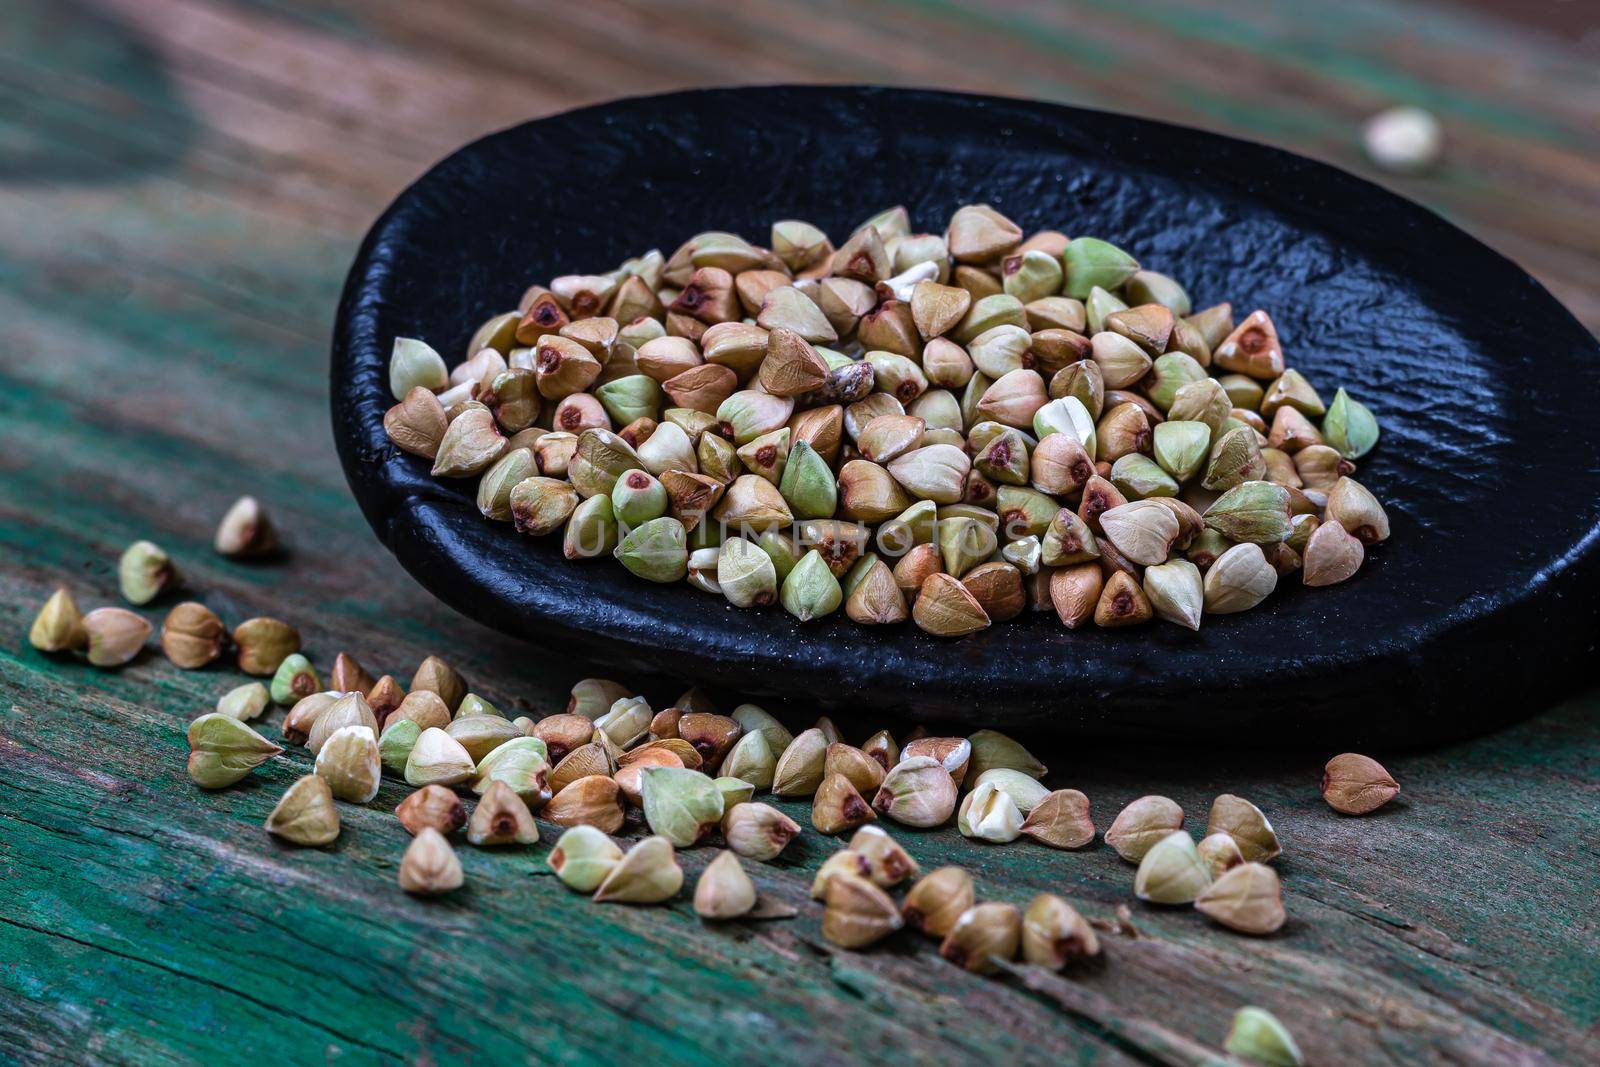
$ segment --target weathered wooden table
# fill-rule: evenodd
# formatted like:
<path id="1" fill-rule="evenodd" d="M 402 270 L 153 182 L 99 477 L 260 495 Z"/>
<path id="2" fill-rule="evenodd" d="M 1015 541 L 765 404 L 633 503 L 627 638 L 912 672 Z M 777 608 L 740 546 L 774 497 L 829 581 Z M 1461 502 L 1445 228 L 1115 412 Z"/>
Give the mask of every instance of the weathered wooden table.
<path id="1" fill-rule="evenodd" d="M 1599 730 L 1592 693 L 1496 736 L 1419 755 L 1381 753 L 1404 784 L 1401 801 L 1363 821 L 1333 816 L 1316 792 L 1321 753 L 1263 754 L 1228 736 L 1211 753 L 1090 745 L 1046 751 L 1057 781 L 1088 792 L 1101 827 L 1133 796 L 1166 791 L 1200 821 L 1213 791 L 1253 797 L 1280 828 L 1290 925 L 1270 940 L 1229 936 L 1190 912 L 1132 908 L 1138 936 L 1107 934 L 1104 964 L 1063 978 L 983 979 L 960 973 L 910 937 L 859 955 L 827 946 L 805 887 L 832 844 L 810 833 L 759 876 L 762 890 L 801 908 L 797 920 L 708 929 L 688 909 L 597 906 L 564 890 L 544 867 L 545 844 L 519 854 L 460 849 L 469 887 L 445 901 L 409 900 L 393 883 L 406 834 L 388 812 L 406 791 L 390 782 L 369 810 L 345 808 L 345 833 L 330 851 L 280 848 L 259 826 L 280 791 L 309 764 L 298 748 L 230 791 L 202 795 L 184 776 L 184 724 L 240 678 L 224 669 L 182 674 L 153 653 L 112 674 L 35 654 L 23 636 L 38 602 L 62 582 L 87 606 L 115 601 L 114 558 L 131 538 L 152 536 L 175 553 L 194 592 L 230 620 L 265 612 L 297 622 L 323 667 L 340 648 L 403 676 L 428 652 L 442 652 L 503 708 L 555 710 L 575 673 L 433 604 L 377 545 L 344 490 L 326 425 L 324 369 L 334 298 L 360 233 L 393 193 L 439 154 L 489 129 L 584 101 L 693 84 L 818 78 L 948 85 L 1128 109 L 1267 139 L 1362 170 L 1354 136 L 1360 117 L 1400 99 L 1434 107 L 1448 127 L 1450 156 L 1435 175 L 1395 183 L 1523 261 L 1591 325 L 1600 324 L 1600 95 L 1592 35 L 1526 30 L 1441 8 L 1347 1 L 1337 20 L 1268 0 L 1246 0 L 1219 14 L 1185 3 L 1037 5 L 701 3 L 552 5 L 200 0 L 6 0 L 0 7 L 0 908 L 0 1061 L 435 1062 L 842 1062 L 1215 1063 L 1232 1011 L 1250 1002 L 1278 1013 L 1315 1064 L 1514 1064 L 1600 1061 Z M 957 862 L 976 871 L 983 894 L 1020 903 L 1049 888 L 1103 920 L 1129 902 L 1132 871 L 1103 847 L 1080 853 L 979 845 L 948 832 L 901 835 L 924 866 Z M 284 564 L 232 565 L 208 549 L 215 518 L 245 491 L 266 499 L 294 548 Z"/>

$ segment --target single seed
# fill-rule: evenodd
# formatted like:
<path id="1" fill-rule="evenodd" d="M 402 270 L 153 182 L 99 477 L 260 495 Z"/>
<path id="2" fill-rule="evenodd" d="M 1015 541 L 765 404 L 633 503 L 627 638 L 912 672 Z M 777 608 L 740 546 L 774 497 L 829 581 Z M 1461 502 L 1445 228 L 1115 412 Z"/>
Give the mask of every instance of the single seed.
<path id="1" fill-rule="evenodd" d="M 1348 815 L 1364 815 L 1376 810 L 1386 804 L 1399 794 L 1401 788 L 1381 764 L 1367 756 L 1355 753 L 1345 753 L 1332 758 L 1325 767 L 1321 787 L 1324 799 L 1335 811 Z"/>

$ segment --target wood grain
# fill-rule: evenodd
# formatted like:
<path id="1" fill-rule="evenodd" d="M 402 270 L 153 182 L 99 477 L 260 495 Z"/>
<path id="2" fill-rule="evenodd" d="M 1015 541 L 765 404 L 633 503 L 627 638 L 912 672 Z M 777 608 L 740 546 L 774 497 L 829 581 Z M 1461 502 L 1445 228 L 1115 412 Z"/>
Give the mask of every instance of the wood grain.
<path id="1" fill-rule="evenodd" d="M 1332 19 L 1276 3 L 896 3 L 456 4 L 9 0 L 0 26 L 0 795 L 0 1047 L 22 1062 L 213 1062 L 264 1049 L 289 1062 L 773 1062 L 1215 1063 L 1233 1009 L 1256 1002 L 1280 1015 L 1316 1064 L 1516 1064 L 1596 1062 L 1600 1016 L 1598 726 L 1592 693 L 1499 736 L 1422 755 L 1380 753 L 1405 786 L 1400 802 L 1374 818 L 1350 821 L 1327 811 L 1315 789 L 1322 753 L 1258 753 L 1226 736 L 1212 753 L 1064 748 L 1046 753 L 1056 781 L 1088 792 L 1101 827 L 1140 792 L 1169 792 L 1200 831 L 1212 792 L 1227 788 L 1260 802 L 1284 836 L 1289 927 L 1265 941 L 1223 934 L 1192 912 L 1133 907 L 1139 937 L 1108 935 L 1104 964 L 1068 974 L 979 979 L 953 970 L 910 935 L 870 953 L 839 953 L 822 941 L 808 876 L 835 845 L 810 833 L 758 876 L 762 890 L 801 909 L 797 920 L 706 929 L 681 900 L 665 910 L 596 906 L 564 890 L 544 868 L 547 842 L 519 854 L 460 848 L 469 887 L 447 901 L 414 902 L 393 885 L 405 834 L 388 812 L 406 791 L 391 781 L 370 808 L 342 807 L 346 833 L 328 852 L 280 848 L 258 828 L 282 788 L 309 767 L 299 749 L 223 794 L 200 794 L 183 775 L 183 726 L 239 678 L 227 670 L 179 673 L 153 654 L 114 674 L 35 654 L 22 636 L 36 606 L 59 583 L 89 605 L 113 602 L 115 555 L 133 537 L 153 537 L 175 554 L 194 594 L 230 620 L 270 612 L 298 624 L 319 666 L 341 649 L 404 677 L 427 652 L 443 652 L 503 709 L 556 711 L 575 671 L 433 604 L 376 544 L 344 490 L 327 429 L 324 371 L 334 298 L 360 234 L 382 206 L 429 162 L 477 134 L 541 113 L 619 95 L 701 84 L 817 80 L 947 85 L 1129 110 L 1282 144 L 1361 172 L 1359 119 L 1396 100 L 1427 104 L 1445 121 L 1450 154 L 1434 175 L 1384 181 L 1455 219 L 1527 266 L 1592 327 L 1600 322 L 1599 88 L 1589 47 L 1447 8 L 1357 0 Z M 947 832 L 902 835 L 919 862 L 970 866 L 986 895 L 1019 903 L 1048 888 L 1105 920 L 1130 899 L 1131 870 L 1109 852 L 983 847 Z M 251 566 L 214 557 L 209 534 L 230 499 L 247 491 L 266 499 L 292 546 L 287 563 Z M 641 679 L 658 706 L 675 696 L 675 683 Z M 867 711 L 846 729 L 859 740 L 876 725 Z M 711 853 L 687 853 L 691 877 Z"/>

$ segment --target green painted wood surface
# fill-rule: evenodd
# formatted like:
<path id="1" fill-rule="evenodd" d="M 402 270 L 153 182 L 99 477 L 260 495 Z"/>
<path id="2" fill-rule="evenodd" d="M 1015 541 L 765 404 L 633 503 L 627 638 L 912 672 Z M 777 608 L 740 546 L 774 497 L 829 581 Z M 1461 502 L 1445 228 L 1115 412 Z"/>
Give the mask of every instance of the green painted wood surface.
<path id="1" fill-rule="evenodd" d="M 1290 926 L 1266 941 L 1226 935 L 1192 913 L 1134 906 L 1135 935 L 1107 934 L 1105 964 L 1069 975 L 991 980 L 959 974 L 909 936 L 868 954 L 825 945 L 805 886 L 831 844 L 810 833 L 758 876 L 763 891 L 799 907 L 797 920 L 707 929 L 682 901 L 662 910 L 596 906 L 563 890 L 542 866 L 549 841 L 521 854 L 460 849 L 469 888 L 444 902 L 408 900 L 393 883 L 405 835 L 388 811 L 406 792 L 390 782 L 370 809 L 344 807 L 345 833 L 329 852 L 282 849 L 258 829 L 280 790 L 309 765 L 299 749 L 224 794 L 199 794 L 183 775 L 183 726 L 239 677 L 222 669 L 182 674 L 151 653 L 116 674 L 37 655 L 22 637 L 38 601 L 63 582 L 87 605 L 114 602 L 113 560 L 126 542 L 148 535 L 174 552 L 195 594 L 231 620 L 266 612 L 295 621 L 321 666 L 342 648 L 403 677 L 427 652 L 442 651 L 504 709 L 554 711 L 574 672 L 432 604 L 375 543 L 343 488 L 327 429 L 323 370 L 335 296 L 361 231 L 389 198 L 432 159 L 483 131 L 572 104 L 693 84 L 818 79 L 940 84 L 1123 108 L 1277 142 L 1361 170 L 1354 124 L 1398 99 L 1428 104 L 1446 121 L 1451 155 L 1435 175 L 1392 181 L 1526 263 L 1592 326 L 1600 321 L 1600 161 L 1594 45 L 1423 4 L 1344 3 L 1335 21 L 1304 5 L 1245 0 L 1220 9 L 1180 2 L 986 5 L 952 3 L 575 5 L 179 0 L 3 0 L 0 20 L 0 1061 L 215 1062 L 268 1053 L 287 1062 L 843 1062 L 1194 1063 L 1214 1061 L 1233 1009 L 1254 1002 L 1280 1014 L 1316 1064 L 1527 1064 L 1600 1060 L 1600 969 L 1596 694 L 1585 695 L 1498 736 L 1425 754 L 1381 754 L 1405 785 L 1401 802 L 1370 820 L 1335 817 L 1315 791 L 1322 753 L 1247 754 L 1228 736 L 1214 753 L 1062 746 L 1046 753 L 1057 782 L 1089 793 L 1100 826 L 1141 792 L 1171 793 L 1199 830 L 1212 793 L 1232 789 L 1261 803 L 1281 831 Z M 1130 901 L 1131 871 L 1109 852 L 984 847 L 947 832 L 901 835 L 922 864 L 972 867 L 985 895 L 1022 903 L 1040 888 L 1063 893 L 1099 920 Z M 283 565 L 234 565 L 208 550 L 214 520 L 243 491 L 265 498 L 293 546 Z"/>

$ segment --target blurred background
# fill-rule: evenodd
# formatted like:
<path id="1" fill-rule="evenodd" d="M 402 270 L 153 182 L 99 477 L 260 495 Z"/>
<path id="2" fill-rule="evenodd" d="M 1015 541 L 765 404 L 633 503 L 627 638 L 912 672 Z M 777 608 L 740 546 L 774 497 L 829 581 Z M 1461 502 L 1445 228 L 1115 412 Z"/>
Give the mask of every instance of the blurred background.
<path id="1" fill-rule="evenodd" d="M 1600 322 L 1596 258 L 1600 237 L 1600 4 L 1592 0 L 1344 0 L 1335 6 L 1310 0 L 1148 0 L 961 2 L 954 0 L 783 0 L 541 3 L 507 0 L 412 3 L 372 0 L 3 0 L 0 34 L 0 172 L 6 248 L 33 257 L 42 231 L 63 268 L 83 256 L 152 254 L 150 225 L 165 242 L 196 241 L 180 258 L 192 267 L 241 229 L 260 242 L 254 265 L 229 257 L 211 266 L 249 291 L 287 254 L 300 263 L 299 277 L 274 282 L 327 295 L 307 308 L 328 312 L 337 280 L 362 229 L 403 185 L 440 155 L 496 127 L 611 97 L 704 85 L 801 81 L 907 84 L 1028 96 L 1151 116 L 1281 145 L 1381 179 L 1457 221 L 1530 268 L 1591 326 Z M 1445 137 L 1441 159 L 1419 176 L 1385 175 L 1362 150 L 1363 122 L 1391 105 L 1418 105 L 1435 115 Z"/>
<path id="2" fill-rule="evenodd" d="M 523 654 L 431 601 L 378 548 L 350 500 L 332 450 L 326 406 L 327 349 L 338 292 L 360 237 L 393 196 L 441 155 L 494 128 L 611 97 L 706 85 L 816 81 L 906 84 L 1020 95 L 1152 116 L 1283 146 L 1370 176 L 1437 210 L 1526 266 L 1592 329 L 1600 326 L 1600 9 L 1596 0 L 1346 1 L 998 0 L 811 0 L 538 3 L 519 0 L 0 0 L 0 421 L 8 426 L 0 509 L 30 561 L 0 559 L 19 613 L 86 566 L 102 571 L 131 536 L 158 536 L 169 548 L 202 547 L 217 517 L 239 492 L 261 495 L 305 552 L 274 594 L 296 601 L 310 645 L 342 648 L 347 635 L 314 631 L 330 610 L 364 617 L 417 655 L 465 631 L 506 656 Z M 1393 107 L 1419 108 L 1378 124 L 1368 121 Z"/>

